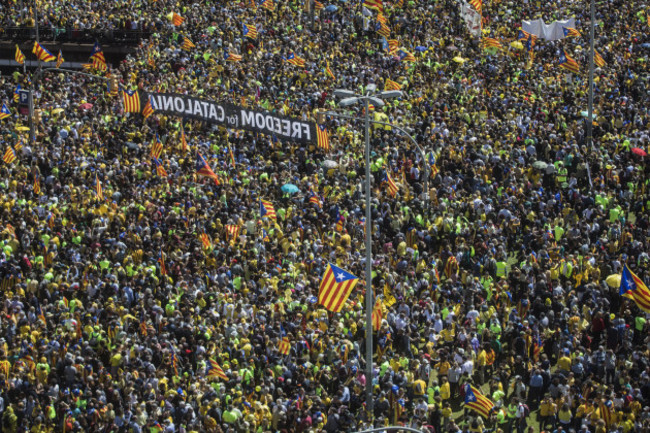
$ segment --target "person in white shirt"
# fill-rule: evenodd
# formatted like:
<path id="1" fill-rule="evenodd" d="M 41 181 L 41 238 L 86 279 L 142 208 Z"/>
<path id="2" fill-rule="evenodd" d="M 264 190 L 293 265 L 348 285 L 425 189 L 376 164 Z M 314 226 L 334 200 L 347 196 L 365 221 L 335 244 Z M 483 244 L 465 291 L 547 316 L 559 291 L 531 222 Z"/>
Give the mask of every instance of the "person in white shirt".
<path id="1" fill-rule="evenodd" d="M 473 361 L 469 358 L 466 358 L 466 359 L 462 365 L 462 373 L 467 373 L 470 378 L 472 377 L 474 365 Z"/>

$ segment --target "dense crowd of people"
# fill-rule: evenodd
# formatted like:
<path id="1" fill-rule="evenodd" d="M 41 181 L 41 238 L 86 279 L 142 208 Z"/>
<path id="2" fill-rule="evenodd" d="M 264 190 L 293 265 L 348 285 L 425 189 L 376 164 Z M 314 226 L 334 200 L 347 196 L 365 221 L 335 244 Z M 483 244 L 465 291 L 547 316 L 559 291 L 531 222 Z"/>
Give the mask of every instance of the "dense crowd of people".
<path id="1" fill-rule="evenodd" d="M 373 377 L 366 377 L 364 295 L 364 123 L 331 117 L 327 121 L 331 150 L 155 113 L 147 119 L 125 110 L 103 81 L 77 75 L 17 69 L 0 77 L 1 98 L 12 114 L 0 121 L 0 150 L 14 149 L 16 160 L 1 167 L 2 290 L 0 356 L 0 417 L 3 432 L 352 432 L 373 426 L 404 425 L 431 433 L 536 431 L 593 433 L 647 431 L 650 425 L 650 366 L 647 316 L 632 300 L 619 296 L 619 275 L 625 265 L 649 283 L 650 197 L 646 151 L 649 146 L 648 25 L 646 4 L 613 0 L 598 3 L 595 48 L 607 63 L 594 71 L 593 144 L 587 131 L 588 35 L 552 41 L 537 40 L 530 52 L 516 44 L 521 20 L 576 18 L 577 31 L 587 35 L 590 21 L 583 1 L 523 2 L 495 0 L 482 4 L 483 36 L 497 39 L 503 48 L 490 50 L 469 32 L 453 0 L 410 0 L 383 4 L 390 37 L 416 58 L 412 63 L 394 55 L 376 31 L 378 13 L 351 1 L 324 2 L 312 22 L 301 1 L 273 1 L 273 11 L 252 2 L 133 1 L 57 2 L 37 1 L 41 26 L 155 29 L 155 33 L 123 61 L 95 74 L 115 77 L 125 89 L 186 94 L 314 121 L 319 110 L 329 109 L 361 117 L 362 107 L 336 108 L 335 87 L 363 91 L 369 83 L 384 89 L 387 78 L 398 84 L 404 95 L 372 110 L 373 118 L 410 128 L 424 155 L 399 131 L 375 124 L 371 137 L 373 290 L 382 305 L 381 325 L 374 332 Z M 361 278 L 341 312 L 333 314 L 317 302 L 320 280 L 329 262 Z M 13 101 L 17 86 L 36 86 L 35 105 L 40 112 L 35 142 L 27 140 L 27 118 Z M 28 2 L 1 3 L 2 25 L 33 26 Z M 471 384 L 495 405 L 485 415 L 464 406 Z M 196 152 L 203 155 L 220 180 L 196 176 Z M 163 145 L 162 176 L 149 156 L 157 136 Z M 580 64 L 577 75 L 557 65 L 563 50 Z M 273 203 L 278 219 L 260 215 L 260 199 Z M 373 381 L 373 412 L 366 411 L 365 382 Z M 243 37 L 242 24 L 256 25 L 257 38 Z M 292 53 L 306 60 L 303 68 L 283 60 Z M 397 182 L 397 195 L 387 193 L 386 174 Z M 288 355 L 278 351 L 283 336 L 291 343 Z M 225 52 L 242 55 L 240 62 L 225 61 Z M 186 19 L 177 27 L 170 22 L 174 13 Z M 187 37 L 196 47 L 181 48 Z"/>

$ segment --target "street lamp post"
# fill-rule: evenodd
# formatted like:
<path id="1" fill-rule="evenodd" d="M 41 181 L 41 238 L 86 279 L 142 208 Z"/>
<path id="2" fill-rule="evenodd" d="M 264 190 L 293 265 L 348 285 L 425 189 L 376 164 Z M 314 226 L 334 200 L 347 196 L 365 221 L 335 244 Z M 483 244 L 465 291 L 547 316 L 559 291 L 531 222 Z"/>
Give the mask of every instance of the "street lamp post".
<path id="1" fill-rule="evenodd" d="M 397 130 L 403 134 L 413 143 L 420 153 L 425 170 L 424 185 L 425 196 L 424 194 L 426 216 L 429 217 L 429 195 L 428 182 L 431 172 L 431 168 L 427 160 L 425 151 L 411 134 L 407 130 L 400 126 L 391 123 L 374 120 L 371 120 L 370 123 L 379 125 L 388 126 Z M 352 120 L 360 120 L 362 119 L 357 117 L 344 115 L 331 111 L 322 112 L 323 115 L 337 117 Z"/>
<path id="2" fill-rule="evenodd" d="M 372 314 L 373 306 L 372 277 L 372 253 L 371 249 L 372 241 L 371 200 L 370 165 L 370 128 L 369 107 L 370 103 L 377 107 L 385 106 L 383 99 L 402 96 L 402 91 L 386 91 L 373 94 L 376 89 L 376 84 L 368 84 L 366 88 L 366 95 L 359 95 L 350 90 L 338 89 L 334 91 L 334 96 L 344 98 L 338 103 L 342 108 L 361 102 L 365 107 L 365 204 L 366 208 L 365 225 L 365 282 L 366 288 L 365 299 L 366 327 L 366 409 L 371 417 L 373 412 L 372 380 L 373 372 Z"/>

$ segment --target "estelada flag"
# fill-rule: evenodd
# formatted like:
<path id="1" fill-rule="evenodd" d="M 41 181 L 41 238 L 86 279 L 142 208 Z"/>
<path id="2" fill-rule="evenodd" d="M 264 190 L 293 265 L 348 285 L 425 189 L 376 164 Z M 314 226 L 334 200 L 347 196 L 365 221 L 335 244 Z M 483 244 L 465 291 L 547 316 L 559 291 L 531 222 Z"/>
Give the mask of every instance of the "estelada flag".
<path id="1" fill-rule="evenodd" d="M 322 278 L 319 290 L 318 302 L 331 312 L 340 312 L 347 299 L 359 280 L 357 277 L 335 265 L 329 263 Z"/>

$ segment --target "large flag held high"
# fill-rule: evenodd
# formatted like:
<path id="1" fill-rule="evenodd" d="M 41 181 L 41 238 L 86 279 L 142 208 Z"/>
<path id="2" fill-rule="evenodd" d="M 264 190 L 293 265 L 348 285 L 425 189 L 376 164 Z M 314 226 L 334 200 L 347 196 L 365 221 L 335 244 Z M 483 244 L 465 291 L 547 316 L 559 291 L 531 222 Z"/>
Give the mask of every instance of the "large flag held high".
<path id="1" fill-rule="evenodd" d="M 465 407 L 469 408 L 475 411 L 481 415 L 485 418 L 489 418 L 490 412 L 495 405 L 476 388 L 468 383 L 465 387 Z"/>
<path id="2" fill-rule="evenodd" d="M 322 278 L 319 290 L 318 302 L 331 312 L 340 312 L 342 308 L 359 279 L 355 276 L 337 266 L 329 263 Z"/>
<path id="3" fill-rule="evenodd" d="M 650 312 L 650 291 L 643 281 L 625 265 L 621 277 L 621 281 L 619 290 L 619 294 L 630 299 L 634 300 L 638 307 L 646 313 Z"/>
<path id="4" fill-rule="evenodd" d="M 45 48 L 42 46 L 37 42 L 35 42 L 33 48 L 32 52 L 37 56 L 39 60 L 46 62 L 50 62 L 56 60 L 56 57 L 50 52 Z"/>

